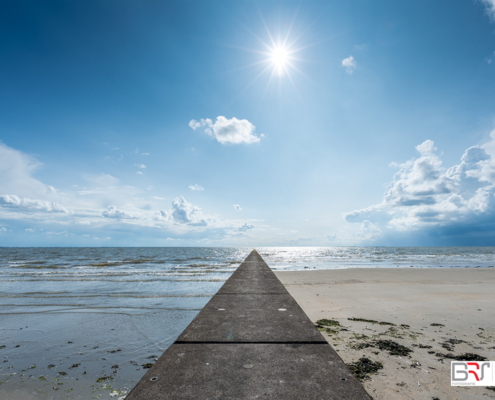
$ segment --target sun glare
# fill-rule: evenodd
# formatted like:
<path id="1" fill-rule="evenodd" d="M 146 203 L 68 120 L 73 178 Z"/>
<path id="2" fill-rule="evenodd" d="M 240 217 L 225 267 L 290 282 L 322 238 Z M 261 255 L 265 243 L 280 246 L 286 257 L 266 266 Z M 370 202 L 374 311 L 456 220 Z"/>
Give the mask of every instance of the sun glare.
<path id="1" fill-rule="evenodd" d="M 276 47 L 272 50 L 271 59 L 271 60 L 275 68 L 278 72 L 281 75 L 286 66 L 289 60 L 289 55 L 288 50 L 281 46 L 277 47 Z"/>
<path id="2" fill-rule="evenodd" d="M 278 76 L 279 83 L 281 86 L 283 81 L 287 78 L 297 92 L 296 86 L 292 76 L 294 71 L 299 74 L 309 80 L 311 80 L 295 65 L 300 62 L 305 62 L 309 61 L 299 57 L 298 53 L 307 48 L 316 44 L 316 43 L 296 47 L 296 43 L 300 40 L 304 33 L 304 31 L 293 37 L 293 26 L 295 22 L 296 14 L 292 21 L 285 25 L 284 34 L 273 35 L 262 17 L 261 17 L 266 33 L 268 40 L 265 40 L 253 32 L 249 31 L 262 45 L 264 49 L 251 49 L 240 47 L 238 48 L 262 55 L 258 60 L 244 68 L 254 67 L 259 68 L 259 72 L 246 87 L 243 91 L 246 90 L 263 76 L 267 75 L 269 76 L 263 96 L 264 97 L 274 77 Z"/>

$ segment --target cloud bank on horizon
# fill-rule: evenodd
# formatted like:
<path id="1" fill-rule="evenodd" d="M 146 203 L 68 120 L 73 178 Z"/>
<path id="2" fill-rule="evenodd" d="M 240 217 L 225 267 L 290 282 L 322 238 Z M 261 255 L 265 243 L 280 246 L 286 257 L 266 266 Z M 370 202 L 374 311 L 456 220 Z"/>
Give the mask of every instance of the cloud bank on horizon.
<path id="1" fill-rule="evenodd" d="M 381 203 L 343 214 L 345 219 L 349 223 L 362 223 L 361 229 L 366 232 L 364 236 L 368 242 L 389 235 L 395 235 L 399 232 L 411 232 L 423 235 L 444 237 L 455 236 L 471 236 L 495 231 L 495 129 L 491 134 L 491 140 L 480 146 L 472 146 L 465 151 L 459 164 L 448 168 L 444 167 L 433 141 L 427 140 L 415 148 L 421 156 L 399 164 L 391 164 L 399 169 L 388 188 Z"/>
<path id="2" fill-rule="evenodd" d="M 43 165 L 33 157 L 11 148 L 0 142 L 0 188 L 6 194 L 0 194 L 0 220 L 5 225 L 20 225 L 23 231 L 31 233 L 39 233 L 46 236 L 58 235 L 89 236 L 86 232 L 95 230 L 102 231 L 117 229 L 122 232 L 136 228 L 162 231 L 160 235 L 174 235 L 186 238 L 194 237 L 195 240 L 227 240 L 234 236 L 238 238 L 256 227 L 240 220 L 223 220 L 216 215 L 206 214 L 197 206 L 189 202 L 181 195 L 172 200 L 170 209 L 158 208 L 163 199 L 155 196 L 150 196 L 156 200 L 152 206 L 141 197 L 137 197 L 138 203 L 125 204 L 128 200 L 142 194 L 142 190 L 136 187 L 122 185 L 119 180 L 108 174 L 101 174 L 96 176 L 86 175 L 85 178 L 90 186 L 81 188 L 74 184 L 74 189 L 64 191 L 58 190 L 35 179 L 32 175 Z M 205 190 L 198 184 L 189 186 L 192 191 L 200 191 Z M 7 235 L 13 231 L 1 226 L 0 235 Z M 109 201 L 121 204 L 119 207 L 114 204 L 103 207 Z M 138 163 L 139 168 L 145 168 Z M 25 229 L 21 226 L 31 226 Z"/>

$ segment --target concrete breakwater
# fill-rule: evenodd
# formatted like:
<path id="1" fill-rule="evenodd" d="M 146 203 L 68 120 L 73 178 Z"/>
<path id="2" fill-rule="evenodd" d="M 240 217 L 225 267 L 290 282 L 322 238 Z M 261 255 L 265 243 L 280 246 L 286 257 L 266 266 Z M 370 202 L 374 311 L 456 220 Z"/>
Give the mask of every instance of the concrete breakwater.
<path id="1" fill-rule="evenodd" d="M 253 250 L 250 254 L 173 344 L 163 354 L 127 396 L 126 400 L 189 399 L 245 399 L 250 398 L 295 399 L 371 399 L 359 382 L 355 379 L 341 359 L 313 325 L 311 321 L 257 252 Z"/>

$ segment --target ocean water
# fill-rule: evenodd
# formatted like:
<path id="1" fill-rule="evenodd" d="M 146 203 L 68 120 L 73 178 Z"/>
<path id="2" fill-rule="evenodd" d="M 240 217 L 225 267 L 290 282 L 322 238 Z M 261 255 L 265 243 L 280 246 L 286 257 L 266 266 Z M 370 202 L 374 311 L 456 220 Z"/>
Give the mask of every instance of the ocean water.
<path id="1" fill-rule="evenodd" d="M 2 391 L 31 379 L 46 398 L 63 398 L 54 388 L 63 369 L 68 384 L 78 384 L 80 397 L 89 396 L 80 387 L 83 381 L 90 387 L 100 376 L 111 376 L 114 387 L 131 388 L 145 372 L 140 366 L 160 355 L 176 338 L 250 252 L 251 248 L 0 248 L 0 361 L 0 399 Z M 409 248 L 365 247 L 301 248 L 271 248 L 257 248 L 269 266 L 276 270 L 288 270 L 389 267 L 394 268 L 459 268 L 487 267 L 495 265 L 495 248 L 488 247 Z M 46 389 L 42 384 L 46 382 L 38 376 L 48 377 Z"/>
<path id="2" fill-rule="evenodd" d="M 65 313 L 81 312 L 141 314 L 158 310 L 199 310 L 219 288 L 251 250 L 247 248 L 0 248 L 0 314 Z M 259 253 L 274 270 L 292 270 L 367 267 L 482 267 L 495 265 L 495 247 L 404 248 L 372 247 L 342 247 L 324 248 L 259 248 Z"/>

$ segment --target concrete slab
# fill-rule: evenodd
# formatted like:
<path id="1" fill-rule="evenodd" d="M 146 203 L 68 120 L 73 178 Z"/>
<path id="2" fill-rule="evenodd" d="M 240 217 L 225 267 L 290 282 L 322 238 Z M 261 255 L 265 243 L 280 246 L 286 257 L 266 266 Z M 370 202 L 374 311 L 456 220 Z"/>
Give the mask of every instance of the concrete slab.
<path id="1" fill-rule="evenodd" d="M 141 399 L 294 399 L 371 400 L 359 383 L 352 376 L 343 362 L 328 345 L 260 344 L 174 344 L 163 355 L 126 398 L 126 400 Z"/>
<path id="2" fill-rule="evenodd" d="M 327 343 L 321 335 L 314 327 L 312 323 L 290 294 L 262 295 L 240 295 L 224 296 L 220 295 L 214 296 L 183 333 L 179 336 L 178 341 L 200 341 L 213 342 L 225 341 L 248 342 L 312 342 L 317 341 Z"/>
<path id="3" fill-rule="evenodd" d="M 325 340 L 258 253 L 253 251 L 179 337 L 177 341 L 167 349 L 125 399 L 130 400 L 189 399 L 311 399 L 372 400 L 361 384 L 354 378 L 338 355 Z"/>

